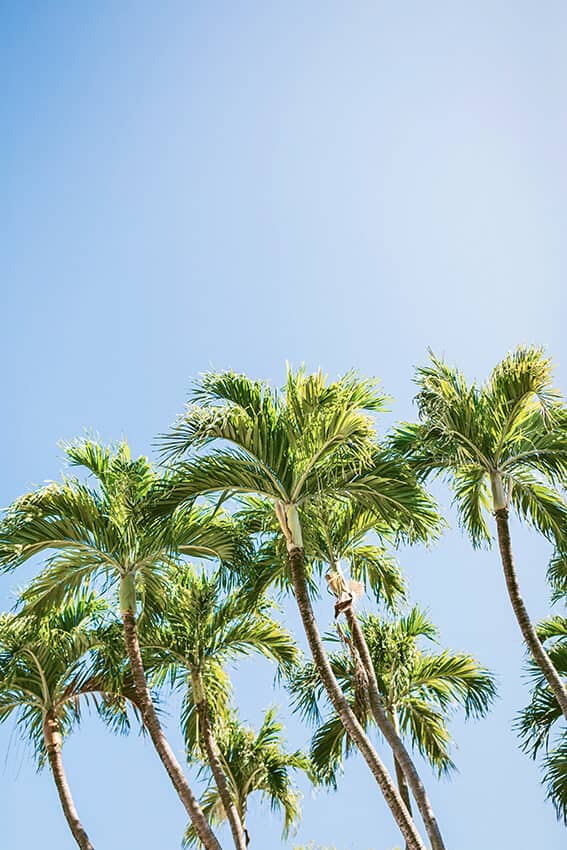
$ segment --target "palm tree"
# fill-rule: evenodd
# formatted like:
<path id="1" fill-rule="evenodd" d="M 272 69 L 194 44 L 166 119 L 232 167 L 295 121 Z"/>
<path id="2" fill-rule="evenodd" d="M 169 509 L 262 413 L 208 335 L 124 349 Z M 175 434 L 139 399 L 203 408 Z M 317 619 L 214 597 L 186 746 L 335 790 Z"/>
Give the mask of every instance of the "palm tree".
<path id="1" fill-rule="evenodd" d="M 417 373 L 419 424 L 403 424 L 395 432 L 392 442 L 396 450 L 412 460 L 414 467 L 424 476 L 439 475 L 448 478 L 453 487 L 460 518 L 475 547 L 491 541 L 486 515 L 489 510 L 495 515 L 500 553 L 508 593 L 517 621 L 533 659 L 545 677 L 567 720 L 567 689 L 544 648 L 530 619 L 521 594 L 512 551 L 508 512 L 513 508 L 520 520 L 536 528 L 553 542 L 563 539 L 567 522 L 567 507 L 555 485 L 563 480 L 567 471 L 567 415 L 561 396 L 552 386 L 552 365 L 539 348 L 519 347 L 496 366 L 484 385 L 468 384 L 460 371 L 452 369 L 432 354 L 430 366 L 419 369 Z"/>
<path id="2" fill-rule="evenodd" d="M 218 575 L 208 576 L 203 572 L 174 568 L 168 581 L 170 600 L 165 618 L 142 633 L 142 649 L 148 671 L 154 671 L 160 684 L 169 679 L 171 685 L 183 688 L 182 722 L 187 749 L 196 758 L 204 756 L 210 769 L 219 799 L 231 829 L 236 850 L 246 850 L 247 843 L 241 808 L 231 794 L 231 784 L 217 740 L 217 734 L 229 712 L 231 686 L 226 670 L 226 665 L 255 651 L 287 667 L 297 662 L 297 649 L 291 637 L 269 614 L 272 604 L 262 597 L 251 601 L 248 595 L 237 591 L 227 594 L 222 593 Z"/>
<path id="3" fill-rule="evenodd" d="M 54 551 L 48 566 L 32 583 L 26 594 L 29 609 L 41 612 L 77 593 L 94 581 L 105 591 L 118 584 L 124 639 L 143 720 L 158 754 L 205 847 L 209 850 L 221 850 L 166 738 L 155 710 L 143 666 L 138 637 L 137 612 L 140 602 L 145 616 L 164 607 L 167 600 L 167 568 L 185 555 L 208 557 L 230 557 L 236 550 L 231 526 L 218 515 L 213 518 L 210 511 L 191 505 L 157 521 L 150 516 L 149 505 L 155 505 L 164 484 L 145 457 L 132 460 L 127 444 L 104 447 L 90 439 L 67 445 L 66 454 L 71 463 L 94 476 L 97 487 L 93 488 L 75 478 L 52 484 L 22 497 L 12 505 L 2 526 L 0 550 L 5 567 L 12 568 L 43 551 Z"/>
<path id="4" fill-rule="evenodd" d="M 335 618 L 337 630 L 343 641 L 348 647 L 353 667 L 356 688 L 394 754 L 394 765 L 399 790 L 410 815 L 412 811 L 408 785 L 413 789 L 419 808 L 430 827 L 428 831 L 434 848 L 443 846 L 441 837 L 418 772 L 404 744 L 396 711 L 389 711 L 376 675 L 376 663 L 355 609 L 356 598 L 363 587 L 371 586 L 378 601 L 393 611 L 405 592 L 399 568 L 384 544 L 395 542 L 396 536 L 384 522 L 378 523 L 371 513 L 352 504 L 342 502 L 333 510 L 321 512 L 311 520 L 315 531 L 312 552 L 321 569 L 327 564 L 326 578 L 330 592 L 336 597 Z M 379 537 L 380 545 L 368 543 L 367 535 L 370 530 Z M 345 634 L 338 620 L 342 614 L 346 618 L 350 634 Z M 341 561 L 349 566 L 350 582 L 342 570 Z M 352 708 L 358 716 L 356 703 Z"/>
<path id="5" fill-rule="evenodd" d="M 370 614 L 362 618 L 362 626 L 383 703 L 392 724 L 440 775 L 454 768 L 449 751 L 450 742 L 449 721 L 457 708 L 462 708 L 466 716 L 483 716 L 487 712 L 495 694 L 493 678 L 471 655 L 447 651 L 435 652 L 420 646 L 423 641 L 436 642 L 437 630 L 420 609 L 414 606 L 407 615 L 386 620 Z M 335 712 L 323 722 L 320 707 L 323 690 L 314 664 L 306 664 L 290 677 L 289 685 L 296 707 L 305 718 L 320 724 L 313 738 L 311 755 L 314 766 L 321 780 L 335 786 L 337 771 L 352 747 Z M 364 689 L 361 685 L 356 664 L 350 652 L 344 650 L 331 654 L 331 665 L 356 714 L 366 729 L 375 721 Z M 394 765 L 399 789 L 407 807 L 411 811 L 410 793 L 405 776 L 393 750 Z M 329 638 L 337 643 L 336 635 Z"/>
<path id="6" fill-rule="evenodd" d="M 331 700 L 345 728 L 365 758 L 410 848 L 423 848 L 423 843 L 396 787 L 345 698 L 330 666 L 313 612 L 306 575 L 302 515 L 309 505 L 322 505 L 345 497 L 372 511 L 377 520 L 416 536 L 426 537 L 438 519 L 431 502 L 402 465 L 376 446 L 373 424 L 369 414 L 382 408 L 384 400 L 371 383 L 362 381 L 352 374 L 330 384 L 322 374 L 289 373 L 284 393 L 275 392 L 262 383 L 231 372 L 206 375 L 196 387 L 191 404 L 162 444 L 169 459 L 178 459 L 176 481 L 168 495 L 174 507 L 199 494 L 222 493 L 224 498 L 238 494 L 255 495 L 271 504 L 287 547 L 287 562 L 296 600 L 313 658 Z M 423 785 L 401 741 L 393 734 L 400 751 L 434 850 L 442 850 L 443 843 Z M 189 451 L 217 440 L 223 441 L 223 447 L 186 462 L 178 460 Z"/>
<path id="7" fill-rule="evenodd" d="M 547 787 L 547 797 L 553 803 L 558 818 L 567 824 L 567 732 L 560 707 L 544 676 L 536 665 L 532 663 L 530 669 L 533 685 L 532 697 L 529 705 L 523 710 L 516 726 L 523 741 L 523 749 L 535 759 L 543 751 L 543 781 Z M 538 635 L 541 641 L 549 647 L 548 652 L 551 659 L 563 679 L 567 682 L 567 617 L 556 616 L 545 621 L 538 626 Z"/>
<path id="8" fill-rule="evenodd" d="M 60 608 L 53 608 L 47 616 L 41 618 L 11 614 L 0 615 L 0 723 L 15 714 L 19 734 L 31 744 L 40 769 L 48 760 L 67 822 L 75 840 L 81 850 L 92 850 L 93 846 L 81 822 L 73 800 L 62 760 L 62 742 L 80 721 L 82 704 L 91 702 L 105 719 L 119 725 L 128 724 L 125 702 L 127 697 L 133 698 L 132 689 L 109 677 L 102 676 L 105 650 L 102 622 L 107 606 L 103 601 L 89 593 Z"/>
<path id="9" fill-rule="evenodd" d="M 262 724 L 257 733 L 239 722 L 233 713 L 224 725 L 218 739 L 219 752 L 228 781 L 231 797 L 245 831 L 246 847 L 251 840 L 246 825 L 249 798 L 257 793 L 269 804 L 272 811 L 281 811 L 284 817 L 283 838 L 287 837 L 291 828 L 297 823 L 300 817 L 299 795 L 292 782 L 291 770 L 310 771 L 309 759 L 300 751 L 288 752 L 282 739 L 282 725 L 276 718 L 274 709 L 269 709 L 266 713 Z M 211 781 L 202 798 L 202 808 L 212 824 L 221 824 L 226 818 L 226 810 L 217 785 Z M 192 826 L 186 831 L 185 844 L 192 844 L 198 841 L 194 830 Z"/>
<path id="10" fill-rule="evenodd" d="M 324 572 L 329 590 L 335 597 L 335 619 L 338 632 L 349 650 L 359 693 L 395 753 L 394 763 L 399 791 L 411 815 L 411 805 L 405 773 L 409 774 L 413 784 L 419 789 L 421 781 L 401 739 L 397 714 L 387 710 L 377 681 L 374 662 L 354 607 L 355 600 L 364 589 L 372 591 L 378 601 L 392 611 L 405 596 L 405 588 L 399 567 L 386 545 L 394 543 L 397 537 L 385 524 L 378 521 L 372 512 L 351 502 L 342 501 L 329 505 L 308 505 L 303 512 L 304 545 L 308 577 Z M 270 536 L 263 542 L 257 559 L 259 568 L 253 574 L 252 581 L 263 588 L 271 571 L 280 586 L 286 587 L 286 577 L 282 568 L 283 558 L 279 539 Z M 274 531 L 264 503 L 248 499 L 244 510 L 239 516 L 251 530 Z M 345 634 L 338 620 L 343 614 L 349 623 L 350 634 Z M 378 542 L 369 538 L 369 532 L 378 537 Z M 342 563 L 348 567 L 348 575 L 344 574 Z M 358 717 L 357 706 L 354 702 L 353 711 Z M 341 719 L 335 714 L 338 725 Z"/>

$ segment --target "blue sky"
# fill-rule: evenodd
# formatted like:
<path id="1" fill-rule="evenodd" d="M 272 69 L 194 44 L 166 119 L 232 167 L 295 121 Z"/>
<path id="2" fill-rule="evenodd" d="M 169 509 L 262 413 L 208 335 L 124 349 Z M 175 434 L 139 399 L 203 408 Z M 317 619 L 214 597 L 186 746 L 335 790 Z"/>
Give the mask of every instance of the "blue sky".
<path id="1" fill-rule="evenodd" d="M 96 4 L 3 1 L 0 6 L 2 224 L 0 228 L 3 426 L 1 504 L 61 471 L 59 440 L 94 428 L 106 439 L 128 437 L 135 451 L 145 453 L 182 407 L 191 377 L 208 368 L 233 368 L 280 383 L 286 360 L 337 374 L 353 367 L 380 378 L 395 401 L 383 424 L 412 415 L 412 374 L 430 346 L 473 376 L 482 377 L 510 347 L 522 341 L 545 344 L 557 362 L 559 383 L 565 388 L 566 169 L 567 8 L 561 3 L 364 2 L 204 3 L 99 0 Z M 510 723 L 526 699 L 521 642 L 507 602 L 496 553 L 475 553 L 455 527 L 434 550 L 402 553 L 414 600 L 428 607 L 447 646 L 473 652 L 498 675 L 501 698 L 487 721 L 454 724 L 459 772 L 451 781 L 427 782 L 449 847 L 460 850 L 494 847 L 557 850 L 566 840 L 538 783 L 538 768 L 520 753 Z M 64 748 L 77 806 L 98 849 L 178 847 L 184 814 L 147 742 L 110 737 L 93 718 Z M 338 850 L 389 850 L 399 841 L 395 828 L 363 767 L 353 760 L 336 795 L 305 791 L 303 823 L 295 840 L 336 844 Z M 73 848 L 48 774 L 36 775 L 26 752 L 7 727 L 0 730 L 3 847 Z M 547 546 L 514 526 L 521 580 L 533 618 L 549 611 L 544 576 Z M 283 693 L 271 694 L 271 670 L 256 663 L 238 672 L 237 694 L 244 715 L 254 723 L 274 699 L 288 717 Z M 278 826 L 257 808 L 250 823 L 255 847 L 276 847 Z M 0 577 L 0 596 L 7 607 L 24 575 Z M 294 747 L 306 743 L 308 732 L 290 717 L 289 738 Z M 180 752 L 173 706 L 167 723 Z"/>

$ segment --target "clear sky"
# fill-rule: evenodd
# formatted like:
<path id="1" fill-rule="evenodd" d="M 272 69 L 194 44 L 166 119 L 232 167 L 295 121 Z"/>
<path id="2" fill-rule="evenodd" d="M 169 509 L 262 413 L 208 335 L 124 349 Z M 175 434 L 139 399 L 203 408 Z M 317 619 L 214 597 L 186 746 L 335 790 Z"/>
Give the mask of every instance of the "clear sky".
<path id="1" fill-rule="evenodd" d="M 210 367 L 236 369 L 280 383 L 286 359 L 337 374 L 352 367 L 381 378 L 396 418 L 412 416 L 412 373 L 430 346 L 479 378 L 516 342 L 544 343 L 558 363 L 558 379 L 565 390 L 566 154 L 567 7 L 561 2 L 294 2 L 100 1 L 91 3 L 2 0 L 0 7 L 1 122 L 2 418 L 1 505 L 61 471 L 58 441 L 94 428 L 106 439 L 128 436 L 134 450 L 145 453 L 182 407 L 191 377 Z M 522 647 L 506 598 L 496 553 L 475 553 L 455 527 L 434 550 L 403 552 L 413 599 L 428 607 L 448 647 L 473 652 L 498 675 L 501 698 L 487 721 L 454 724 L 459 772 L 451 781 L 427 780 L 450 850 L 561 848 L 566 840 L 538 783 L 538 768 L 520 753 L 510 724 L 528 696 L 522 676 Z M 147 741 L 112 738 L 93 718 L 69 742 L 63 750 L 78 808 L 98 850 L 176 848 L 184 826 L 184 813 Z M 35 775 L 29 756 L 7 727 L 0 730 L 1 847 L 73 849 L 48 773 Z M 304 819 L 296 840 L 336 844 L 338 850 L 391 850 L 398 834 L 365 769 L 353 759 L 336 794 L 305 792 Z M 549 611 L 544 575 L 548 549 L 514 527 L 521 581 L 534 618 Z M 239 672 L 237 694 L 244 716 L 253 722 L 274 699 L 287 715 L 283 693 L 271 694 L 271 671 L 257 662 Z M 254 808 L 250 826 L 255 848 L 277 848 L 279 827 L 267 813 Z M 0 598 L 9 607 L 22 575 L 0 577 Z M 307 731 L 290 719 L 289 738 L 294 747 L 307 743 Z M 167 724 L 180 754 L 174 707 Z"/>

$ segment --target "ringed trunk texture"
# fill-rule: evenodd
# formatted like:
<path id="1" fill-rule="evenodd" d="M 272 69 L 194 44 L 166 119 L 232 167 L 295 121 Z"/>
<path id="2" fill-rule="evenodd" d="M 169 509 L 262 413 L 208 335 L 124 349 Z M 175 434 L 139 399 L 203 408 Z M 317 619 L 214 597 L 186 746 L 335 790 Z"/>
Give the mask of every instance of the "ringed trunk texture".
<path id="1" fill-rule="evenodd" d="M 192 822 L 198 836 L 206 850 L 222 850 L 221 846 L 212 831 L 197 800 L 188 784 L 181 767 L 174 754 L 163 732 L 152 701 L 143 666 L 138 639 L 135 615 L 132 611 L 124 610 L 122 615 L 125 643 L 131 667 L 136 691 L 144 722 L 157 752 Z"/>
<path id="2" fill-rule="evenodd" d="M 81 850 L 95 850 L 81 822 L 73 800 L 64 769 L 61 752 L 62 739 L 58 723 L 55 717 L 47 715 L 44 721 L 43 728 L 44 741 L 46 745 L 49 763 L 66 819 L 75 840 Z"/>
<path id="3" fill-rule="evenodd" d="M 227 781 L 222 765 L 216 741 L 212 730 L 207 699 L 201 681 L 197 681 L 193 689 L 194 695 L 200 697 L 196 704 L 208 762 L 212 772 L 232 834 L 236 850 L 246 850 L 248 842 L 244 828 L 229 789 Z"/>
<path id="4" fill-rule="evenodd" d="M 304 570 L 304 550 L 292 545 L 288 551 L 290 570 L 297 603 L 314 662 L 330 700 L 349 736 L 361 752 L 377 782 L 410 850 L 425 850 L 425 846 L 407 809 L 393 781 L 347 701 L 338 683 L 330 665 L 315 619 L 309 596 Z"/>
<path id="5" fill-rule="evenodd" d="M 369 696 L 372 713 L 380 730 L 393 751 L 396 764 L 401 770 L 411 790 L 423 820 L 424 825 L 432 845 L 433 850 L 445 850 L 445 846 L 430 802 L 423 783 L 418 773 L 414 763 L 405 746 L 389 717 L 384 707 L 378 686 L 375 672 L 368 646 L 361 625 L 351 605 L 344 612 L 346 616 L 356 648 L 361 658 L 367 675 Z"/>
<path id="6" fill-rule="evenodd" d="M 534 661 L 543 673 L 557 701 L 566 720 L 567 720 L 567 689 L 541 642 L 531 621 L 521 595 L 513 557 L 507 508 L 497 508 L 495 512 L 499 546 L 508 594 L 517 620 L 524 638 Z"/>

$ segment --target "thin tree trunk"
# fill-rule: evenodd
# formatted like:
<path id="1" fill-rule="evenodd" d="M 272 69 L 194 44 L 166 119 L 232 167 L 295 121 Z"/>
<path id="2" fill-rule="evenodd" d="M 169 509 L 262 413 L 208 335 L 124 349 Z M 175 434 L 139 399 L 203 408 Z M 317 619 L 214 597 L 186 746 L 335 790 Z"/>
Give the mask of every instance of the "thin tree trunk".
<path id="1" fill-rule="evenodd" d="M 289 564 L 297 603 L 314 662 L 327 693 L 348 735 L 361 752 L 377 782 L 410 850 L 425 850 L 425 846 L 407 809 L 391 777 L 383 764 L 343 694 L 330 665 L 315 619 L 309 595 L 304 569 L 304 553 L 302 548 L 293 545 L 288 547 Z"/>
<path id="2" fill-rule="evenodd" d="M 125 642 L 130 663 L 137 695 L 144 722 L 159 756 L 192 822 L 198 836 L 206 850 L 221 850 L 221 846 L 212 831 L 197 800 L 188 784 L 181 767 L 174 754 L 163 732 L 152 701 L 143 666 L 138 639 L 135 615 L 132 610 L 122 610 Z"/>
<path id="3" fill-rule="evenodd" d="M 397 783 L 403 800 L 409 813 L 412 814 L 411 799 L 406 779 L 398 760 L 394 755 L 394 760 Z M 391 721 L 398 736 L 400 736 L 399 724 L 396 712 L 394 711 Z"/>
<path id="4" fill-rule="evenodd" d="M 54 779 L 65 816 L 72 834 L 81 850 L 94 850 L 86 832 L 80 821 L 78 813 L 75 807 L 64 769 L 61 752 L 62 739 L 57 720 L 53 716 L 47 715 L 43 725 L 43 733 L 50 766 Z"/>
<path id="5" fill-rule="evenodd" d="M 358 619 L 351 604 L 344 610 L 356 648 L 360 655 L 368 678 L 368 687 L 371 709 L 377 725 L 391 747 L 396 761 L 403 773 L 410 787 L 423 820 L 428 835 L 432 845 L 433 850 L 445 850 L 445 846 L 430 802 L 423 783 L 411 758 L 404 744 L 389 718 L 383 704 L 378 685 L 374 668 L 366 640 Z"/>
<path id="6" fill-rule="evenodd" d="M 502 507 L 495 510 L 499 548 L 509 597 L 517 620 L 524 638 L 534 661 L 541 670 L 558 702 L 564 717 L 567 721 L 567 689 L 541 642 L 531 621 L 521 595 L 513 557 L 510 534 L 507 508 Z"/>
<path id="7" fill-rule="evenodd" d="M 211 726 L 208 702 L 201 677 L 196 673 L 193 677 L 193 695 L 197 709 L 200 724 L 200 728 L 203 738 L 208 762 L 212 772 L 232 834 L 236 850 L 246 850 L 247 844 L 245 832 L 235 804 L 230 792 L 225 774 L 222 766 L 216 741 Z"/>
<path id="8" fill-rule="evenodd" d="M 404 774 L 398 761 L 394 755 L 394 764 L 397 784 L 402 798 L 409 813 L 413 816 L 412 811 L 411 800 L 408 786 Z M 397 733 L 399 736 L 400 733 L 398 720 L 396 712 L 394 711 L 391 718 L 392 722 Z M 406 850 L 408 850 L 407 843 L 406 845 Z"/>

